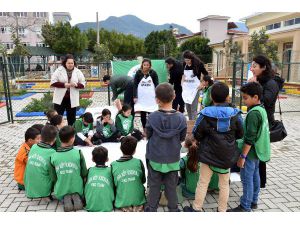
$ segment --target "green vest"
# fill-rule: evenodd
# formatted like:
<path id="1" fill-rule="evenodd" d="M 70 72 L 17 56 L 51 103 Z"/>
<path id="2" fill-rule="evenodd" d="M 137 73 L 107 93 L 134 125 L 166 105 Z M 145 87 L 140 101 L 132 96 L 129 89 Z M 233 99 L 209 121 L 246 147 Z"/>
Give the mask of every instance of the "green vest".
<path id="1" fill-rule="evenodd" d="M 201 104 L 205 107 L 213 105 L 212 104 L 212 100 L 210 94 L 211 96 L 211 90 L 212 86 L 209 87 L 204 89 L 203 94 L 202 100 Z"/>
<path id="2" fill-rule="evenodd" d="M 87 180 L 85 187 L 86 210 L 94 212 L 111 212 L 113 209 L 114 193 L 113 180 L 111 171 L 111 167 L 93 167 L 89 169 Z"/>
<path id="3" fill-rule="evenodd" d="M 133 116 L 131 115 L 128 117 L 123 116 L 121 113 L 119 114 L 118 115 L 118 116 L 121 122 L 123 132 L 126 132 L 121 134 L 123 135 L 126 136 L 134 129 L 132 129 L 133 125 Z"/>
<path id="4" fill-rule="evenodd" d="M 185 168 L 184 172 L 185 174 L 185 178 L 184 183 L 185 181 L 185 186 L 186 190 L 193 194 L 195 193 L 198 181 L 199 180 L 201 163 L 198 164 L 198 167 L 197 172 L 191 172 L 187 167 L 187 160 L 188 160 L 187 156 L 186 156 L 182 158 L 184 162 Z M 214 172 L 211 178 L 208 188 L 212 190 L 218 190 L 218 182 L 219 184 L 218 174 Z"/>
<path id="5" fill-rule="evenodd" d="M 76 131 L 76 133 L 80 132 L 84 134 L 83 135 L 89 134 L 87 133 L 91 130 L 93 130 L 93 125 L 92 123 L 87 125 L 88 126 L 85 126 L 82 120 L 82 118 L 79 118 L 79 119 L 75 121 L 74 125 L 73 125 Z"/>
<path id="6" fill-rule="evenodd" d="M 112 136 L 113 132 L 112 132 L 110 124 L 105 124 L 107 125 L 103 126 L 103 134 L 105 138 L 108 138 Z"/>
<path id="7" fill-rule="evenodd" d="M 244 132 L 246 131 L 247 121 L 247 117 L 250 112 L 255 110 L 260 112 L 262 119 L 262 125 L 260 126 L 254 146 L 255 150 L 255 152 L 260 161 L 266 162 L 270 160 L 270 154 L 271 156 L 270 147 L 270 135 L 268 122 L 266 110 L 262 107 L 260 106 L 256 106 L 251 109 L 248 113 L 245 119 L 244 126 Z M 242 151 L 243 146 L 244 142 L 243 139 L 239 139 L 238 142 L 238 146 L 241 151 Z M 251 150 L 249 151 L 252 151 L 252 147 Z"/>
<path id="8" fill-rule="evenodd" d="M 31 150 L 30 150 L 28 159 L 25 172 L 24 183 L 25 187 L 26 187 L 25 191 L 27 198 L 33 198 L 46 197 L 50 195 L 54 184 L 50 174 L 52 165 L 50 163 L 50 158 L 56 151 L 49 145 L 43 143 L 39 143 L 32 146 Z"/>
<path id="9" fill-rule="evenodd" d="M 143 204 L 146 202 L 145 195 L 145 189 L 142 183 L 142 177 L 143 175 L 141 165 L 141 160 L 133 158 L 129 160 L 121 162 L 115 161 L 111 163 L 113 177 L 116 188 L 116 192 L 115 207 L 119 208 L 131 206 L 138 206 Z"/>
<path id="10" fill-rule="evenodd" d="M 54 193 L 56 197 L 60 200 L 67 194 L 77 193 L 82 196 L 83 194 L 83 179 L 81 176 L 81 163 L 80 165 L 81 160 L 80 149 L 71 148 L 69 149 L 65 149 L 62 151 L 58 151 L 54 153 L 51 157 L 51 163 L 55 168 L 57 179 L 56 183 L 54 187 Z"/>

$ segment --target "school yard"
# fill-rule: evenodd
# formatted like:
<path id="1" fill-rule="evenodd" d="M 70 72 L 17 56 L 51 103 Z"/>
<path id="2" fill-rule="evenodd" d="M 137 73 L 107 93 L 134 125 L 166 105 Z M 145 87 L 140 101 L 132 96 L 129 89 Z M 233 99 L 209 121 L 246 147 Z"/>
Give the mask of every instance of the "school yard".
<path id="1" fill-rule="evenodd" d="M 271 160 L 267 165 L 267 173 L 268 179 L 266 189 L 261 190 L 258 208 L 256 212 L 268 211 L 275 212 L 279 211 L 288 212 L 296 211 L 300 213 L 300 137 L 299 133 L 300 125 L 300 112 L 296 113 L 283 113 L 283 119 L 288 133 L 288 137 L 280 143 L 272 144 L 272 155 Z M 13 124 L 8 124 L 0 125 L 0 194 L 0 212 L 25 212 L 63 211 L 63 205 L 56 200 L 49 202 L 44 199 L 27 199 L 23 191 L 19 191 L 13 178 L 14 164 L 15 157 L 20 145 L 23 141 L 26 129 L 35 123 L 45 123 L 45 120 L 36 120 L 34 121 L 20 121 Z M 230 196 L 228 204 L 228 208 L 235 208 L 239 203 L 239 198 L 242 193 L 242 187 L 240 182 L 232 182 L 230 190 Z M 205 202 L 204 207 L 205 211 L 216 211 L 218 195 L 217 193 L 208 193 Z M 184 206 L 189 205 L 192 201 L 184 200 L 180 207 L 181 211 Z M 94 104 L 100 104 L 97 94 L 94 97 Z M 294 103 L 299 104 L 299 97 L 294 97 Z M 160 207 L 158 211 L 167 211 L 167 207 Z M 135 122 L 140 126 L 138 121 Z M 287 107 L 285 110 L 289 110 Z"/>

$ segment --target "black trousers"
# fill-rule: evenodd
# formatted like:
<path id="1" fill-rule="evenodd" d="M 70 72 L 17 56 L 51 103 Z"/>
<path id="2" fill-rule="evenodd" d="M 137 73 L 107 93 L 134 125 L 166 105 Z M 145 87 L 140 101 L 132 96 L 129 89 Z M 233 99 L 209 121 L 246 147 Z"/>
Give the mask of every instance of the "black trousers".
<path id="1" fill-rule="evenodd" d="M 115 132 L 115 133 L 111 135 L 111 136 L 107 138 L 103 136 L 103 135 L 99 133 L 95 133 L 92 138 L 92 140 L 91 140 L 94 145 L 100 145 L 101 143 L 110 142 L 118 142 L 118 138 L 120 138 L 120 136 L 121 136 L 119 132 Z"/>
<path id="2" fill-rule="evenodd" d="M 173 99 L 172 107 L 175 111 L 176 110 L 178 109 L 178 105 L 179 105 L 179 111 L 182 113 L 184 113 L 184 110 L 185 104 L 182 97 L 182 88 L 180 89 L 175 89 L 175 94 L 176 96 L 174 100 Z"/>
<path id="3" fill-rule="evenodd" d="M 259 166 L 260 182 L 261 183 L 260 186 L 261 188 L 265 188 L 266 184 L 266 178 L 267 180 L 266 173 L 266 162 L 259 161 L 261 162 L 259 162 Z"/>
<path id="4" fill-rule="evenodd" d="M 134 108 L 133 93 L 134 82 L 132 81 L 130 81 L 127 85 L 125 90 L 124 93 L 124 103 L 130 105 L 132 108 L 132 114 L 134 118 Z"/>
<path id="5" fill-rule="evenodd" d="M 151 113 L 148 112 L 142 111 L 140 112 L 141 118 L 141 122 L 144 129 L 147 121 L 147 115 Z"/>
<path id="6" fill-rule="evenodd" d="M 167 173 L 163 173 L 153 170 L 148 160 L 147 159 L 148 177 L 148 181 L 149 191 L 145 211 L 152 212 L 156 212 L 157 210 L 161 194 L 161 186 L 164 185 L 165 189 L 164 189 L 166 197 L 168 201 L 168 207 L 169 211 L 174 212 L 178 211 L 178 199 L 176 189 L 178 182 L 178 171 L 172 171 Z"/>
<path id="7" fill-rule="evenodd" d="M 67 122 L 68 120 L 68 125 L 72 126 L 74 123 L 76 119 L 76 107 L 72 108 L 71 109 L 71 105 L 70 98 L 63 98 L 63 100 L 61 104 L 54 104 L 54 108 L 57 112 L 58 114 L 63 116 L 63 115 L 66 110 Z"/>

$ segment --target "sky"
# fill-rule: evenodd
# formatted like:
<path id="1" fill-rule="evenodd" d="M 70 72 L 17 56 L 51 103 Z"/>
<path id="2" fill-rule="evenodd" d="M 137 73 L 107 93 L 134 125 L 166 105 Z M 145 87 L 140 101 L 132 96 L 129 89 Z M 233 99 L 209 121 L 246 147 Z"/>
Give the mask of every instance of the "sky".
<path id="1" fill-rule="evenodd" d="M 249 0 L 245 1 L 241 0 L 186 0 L 184 1 L 172 0 L 87 0 L 5 0 L 0 0 L 0 5 L 1 11 L 35 11 L 58 12 L 70 12 L 72 19 L 71 24 L 73 25 L 82 22 L 92 22 L 96 21 L 96 12 L 99 11 L 99 21 L 104 20 L 110 16 L 121 16 L 130 14 L 134 15 L 147 22 L 159 25 L 166 23 L 175 23 L 184 26 L 194 32 L 200 32 L 200 26 L 197 19 L 211 15 L 216 15 L 229 16 L 231 21 L 238 21 L 242 18 L 250 15 L 256 12 L 271 11 L 300 11 L 300 4 L 295 4 L 296 0 L 284 0 L 284 4 L 275 4 L 277 1 L 282 3 L 283 0 L 272 0 L 272 5 L 270 0 Z"/>

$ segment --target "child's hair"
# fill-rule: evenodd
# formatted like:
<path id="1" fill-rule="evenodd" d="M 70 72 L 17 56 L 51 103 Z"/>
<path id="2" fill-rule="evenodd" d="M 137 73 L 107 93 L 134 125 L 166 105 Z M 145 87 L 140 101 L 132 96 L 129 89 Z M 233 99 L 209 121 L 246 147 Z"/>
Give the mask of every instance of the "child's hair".
<path id="1" fill-rule="evenodd" d="M 92 152 L 92 156 L 93 160 L 96 164 L 97 165 L 105 165 L 106 160 L 107 162 L 108 155 L 108 151 L 105 147 L 101 146 L 97 147 L 96 146 Z"/>
<path id="2" fill-rule="evenodd" d="M 119 111 L 119 113 L 123 113 L 129 110 L 132 110 L 132 108 L 129 104 L 125 104 L 121 107 L 123 108 Z"/>
<path id="3" fill-rule="evenodd" d="M 103 82 L 105 82 L 109 80 L 110 80 L 110 76 L 109 75 L 105 75 L 104 77 L 103 75 Z"/>
<path id="4" fill-rule="evenodd" d="M 75 135 L 75 129 L 71 126 L 67 125 L 69 126 L 65 126 L 61 129 L 60 129 L 59 133 L 59 137 L 62 143 L 68 143 Z"/>
<path id="5" fill-rule="evenodd" d="M 103 109 L 101 115 L 101 121 L 103 118 L 104 117 L 108 115 L 112 116 L 111 115 L 111 111 L 108 109 Z"/>
<path id="6" fill-rule="evenodd" d="M 241 87 L 240 91 L 252 97 L 255 97 L 253 96 L 257 95 L 259 100 L 260 100 L 262 96 L 263 90 L 262 86 L 259 83 L 255 82 L 250 82 L 246 84 Z"/>
<path id="7" fill-rule="evenodd" d="M 86 123 L 93 123 L 94 119 L 93 120 L 93 115 L 89 112 L 87 112 L 85 113 L 79 117 L 82 118 L 83 118 Z"/>
<path id="8" fill-rule="evenodd" d="M 44 113 L 49 121 L 50 121 L 51 118 L 56 114 L 57 114 L 57 111 L 53 109 L 51 109 L 45 112 Z"/>
<path id="9" fill-rule="evenodd" d="M 210 86 L 211 86 L 215 83 L 214 82 L 211 76 L 207 75 L 204 75 L 203 80 L 209 83 L 207 84 Z"/>
<path id="10" fill-rule="evenodd" d="M 41 135 L 41 132 L 44 126 L 44 124 L 35 124 L 30 127 L 35 128 L 38 130 L 39 130 L 39 131 Z"/>
<path id="11" fill-rule="evenodd" d="M 174 98 L 175 94 L 173 87 L 171 84 L 165 82 L 158 85 L 155 90 L 156 98 L 162 102 L 164 103 L 168 103 L 172 102 L 173 98 Z"/>
<path id="12" fill-rule="evenodd" d="M 222 103 L 226 102 L 226 99 L 229 95 L 229 88 L 225 83 L 221 82 L 217 82 L 212 85 L 211 93 L 211 97 L 214 102 L 217 103 Z"/>
<path id="13" fill-rule="evenodd" d="M 188 158 L 187 163 L 187 168 L 192 172 L 196 172 L 198 168 L 198 156 L 197 152 L 198 148 L 198 144 L 196 140 L 191 136 L 187 136 L 185 140 L 185 147 L 188 148 L 188 152 L 187 154 Z"/>
<path id="14" fill-rule="evenodd" d="M 42 128 L 41 137 L 42 142 L 49 143 L 53 142 L 54 141 L 56 137 L 58 132 L 57 133 L 57 128 L 55 126 L 51 125 L 45 125 L 43 129 Z"/>
<path id="15" fill-rule="evenodd" d="M 25 140 L 26 142 L 30 139 L 34 140 L 37 136 L 41 134 L 39 130 L 35 128 L 31 127 L 27 129 L 25 133 Z"/>
<path id="16" fill-rule="evenodd" d="M 57 115 L 53 116 L 50 120 L 50 124 L 54 126 L 60 125 L 61 124 L 63 120 L 63 116 L 60 115 Z"/>
<path id="17" fill-rule="evenodd" d="M 132 136 L 126 136 L 121 139 L 121 147 L 120 147 L 123 154 L 126 155 L 133 155 L 135 151 L 137 145 L 137 141 L 138 142 L 136 138 Z"/>

